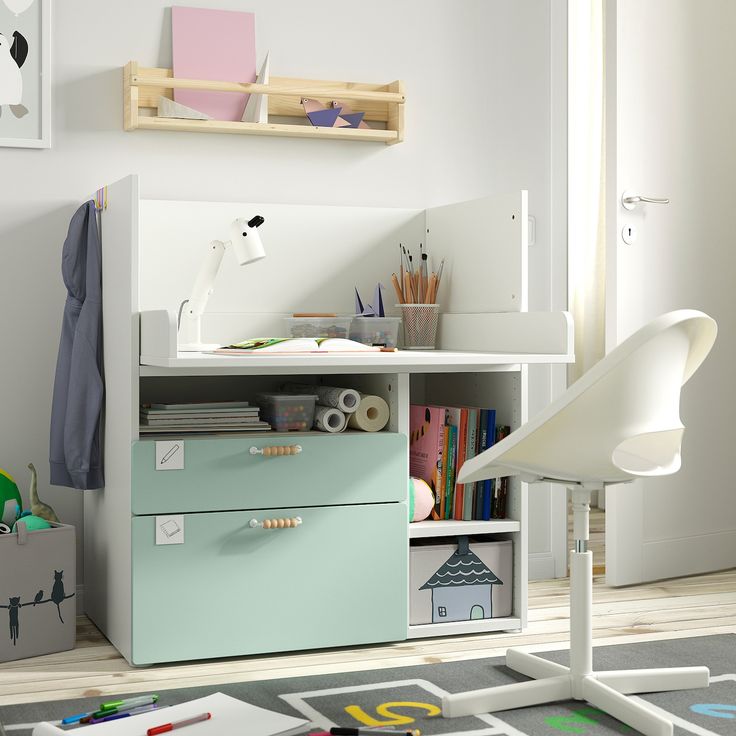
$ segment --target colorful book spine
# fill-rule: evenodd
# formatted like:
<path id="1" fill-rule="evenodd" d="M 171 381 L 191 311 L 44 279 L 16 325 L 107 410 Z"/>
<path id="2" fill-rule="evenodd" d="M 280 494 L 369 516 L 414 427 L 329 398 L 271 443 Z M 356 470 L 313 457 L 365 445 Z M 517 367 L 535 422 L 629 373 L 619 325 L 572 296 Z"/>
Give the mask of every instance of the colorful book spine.
<path id="1" fill-rule="evenodd" d="M 465 410 L 467 419 L 465 443 L 465 454 L 464 461 L 467 461 L 476 455 L 477 447 L 477 423 L 479 410 L 474 408 L 469 408 Z M 476 483 L 472 482 L 463 485 L 463 499 L 462 520 L 473 520 L 473 508 L 475 488 Z"/>
<path id="2" fill-rule="evenodd" d="M 508 478 L 497 478 L 494 483 L 493 498 L 491 513 L 492 513 L 492 518 L 499 519 L 505 518 L 505 505 L 504 496 L 507 495 L 508 483 Z M 511 433 L 510 427 L 506 425 L 500 425 L 496 427 L 495 438 L 496 442 L 499 442 Z"/>
<path id="3" fill-rule="evenodd" d="M 494 482 L 492 479 L 487 479 L 482 482 L 482 505 L 481 520 L 489 520 L 492 518 L 492 497 Z M 495 433 L 496 409 L 488 409 L 485 422 L 486 449 L 492 447 L 495 442 Z"/>
<path id="4" fill-rule="evenodd" d="M 457 447 L 455 464 L 456 474 L 460 471 L 465 460 L 468 412 L 466 408 L 461 408 L 458 429 Z M 463 484 L 456 483 L 455 488 L 455 497 L 453 518 L 456 520 L 463 520 L 464 490 Z"/>
<path id="5" fill-rule="evenodd" d="M 456 456 L 458 429 L 456 425 L 449 425 L 448 448 L 446 491 L 444 519 L 453 519 L 453 505 L 454 499 Z"/>
<path id="6" fill-rule="evenodd" d="M 436 519 L 445 519 L 445 503 L 446 493 L 449 456 L 449 437 L 450 427 L 445 420 L 443 426 L 442 461 L 442 465 L 440 477 L 438 481 L 439 491 L 439 503 L 436 507 L 437 514 Z"/>
<path id="7" fill-rule="evenodd" d="M 444 407 L 436 407 L 439 413 L 439 425 L 437 435 L 436 453 L 435 480 L 433 487 L 435 494 L 435 504 L 432 513 L 432 518 L 438 521 L 441 517 L 442 502 L 444 495 L 444 449 L 446 440 L 445 411 Z"/>
<path id="8" fill-rule="evenodd" d="M 482 409 L 479 413 L 478 446 L 478 453 L 479 455 L 486 450 L 488 446 L 487 439 L 488 435 L 487 428 L 487 421 L 488 409 Z M 478 481 L 476 484 L 474 513 L 474 519 L 483 520 L 483 493 L 485 481 Z"/>

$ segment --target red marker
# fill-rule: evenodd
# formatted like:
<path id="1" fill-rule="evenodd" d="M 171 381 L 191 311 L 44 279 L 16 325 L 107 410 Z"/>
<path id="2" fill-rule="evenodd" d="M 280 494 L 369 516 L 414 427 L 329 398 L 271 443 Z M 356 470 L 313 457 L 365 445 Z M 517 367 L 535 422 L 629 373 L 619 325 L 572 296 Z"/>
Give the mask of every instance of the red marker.
<path id="1" fill-rule="evenodd" d="M 147 731 L 147 736 L 156 736 L 187 726 L 208 720 L 211 718 L 211 713 L 207 712 L 189 718 L 178 721 L 165 724 L 150 728 Z"/>

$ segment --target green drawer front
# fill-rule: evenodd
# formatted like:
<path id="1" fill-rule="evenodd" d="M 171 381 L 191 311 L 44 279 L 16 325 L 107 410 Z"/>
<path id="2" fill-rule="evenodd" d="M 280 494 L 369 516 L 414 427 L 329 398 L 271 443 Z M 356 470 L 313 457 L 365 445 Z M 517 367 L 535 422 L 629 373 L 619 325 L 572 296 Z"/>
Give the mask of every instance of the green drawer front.
<path id="1" fill-rule="evenodd" d="M 180 440 L 184 447 L 184 470 L 156 470 L 155 440 L 134 442 L 132 460 L 132 513 L 139 515 L 147 514 L 331 505 L 406 501 L 408 465 L 405 435 L 385 432 L 317 436 L 281 435 L 253 438 L 248 437 Z M 303 448 L 298 455 L 270 457 L 250 453 L 250 449 L 297 444 Z"/>
<path id="2" fill-rule="evenodd" d="M 361 506 L 279 509 L 255 512 L 231 512 L 184 515 L 184 544 L 155 546 L 155 517 L 136 517 L 132 523 L 133 594 L 132 663 L 143 664 L 400 640 L 406 639 L 407 621 L 408 520 L 406 503 Z M 250 519 L 300 516 L 304 522 L 296 528 L 274 529 L 250 528 Z"/>

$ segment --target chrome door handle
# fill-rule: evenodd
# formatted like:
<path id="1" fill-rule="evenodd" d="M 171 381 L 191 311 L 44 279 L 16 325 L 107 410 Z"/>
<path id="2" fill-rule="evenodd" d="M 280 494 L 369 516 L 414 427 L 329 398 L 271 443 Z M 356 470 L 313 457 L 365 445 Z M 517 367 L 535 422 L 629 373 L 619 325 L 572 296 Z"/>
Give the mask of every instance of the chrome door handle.
<path id="1" fill-rule="evenodd" d="M 628 210 L 633 210 L 637 205 L 645 203 L 658 204 L 669 204 L 670 202 L 669 198 L 659 197 L 655 197 L 644 195 L 635 194 L 629 191 L 624 191 L 621 198 L 621 202 L 623 207 Z"/>

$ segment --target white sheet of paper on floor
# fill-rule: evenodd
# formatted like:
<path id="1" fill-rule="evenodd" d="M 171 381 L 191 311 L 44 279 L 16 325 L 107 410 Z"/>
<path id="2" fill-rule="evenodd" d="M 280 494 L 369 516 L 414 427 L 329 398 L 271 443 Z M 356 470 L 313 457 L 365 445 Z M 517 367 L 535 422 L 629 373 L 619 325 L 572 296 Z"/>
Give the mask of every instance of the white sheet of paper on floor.
<path id="1" fill-rule="evenodd" d="M 211 713 L 211 719 L 185 728 L 187 736 L 221 736 L 225 734 L 246 733 L 250 736 L 285 736 L 306 731 L 309 725 L 308 720 L 285 715 L 249 704 L 221 693 L 215 694 L 156 711 L 96 725 L 92 729 L 95 736 L 139 736 L 149 728 L 194 716 L 206 712 Z M 48 723 L 40 723 L 33 729 L 32 736 L 58 736 L 69 732 Z M 165 705 L 165 696 L 160 701 Z"/>

